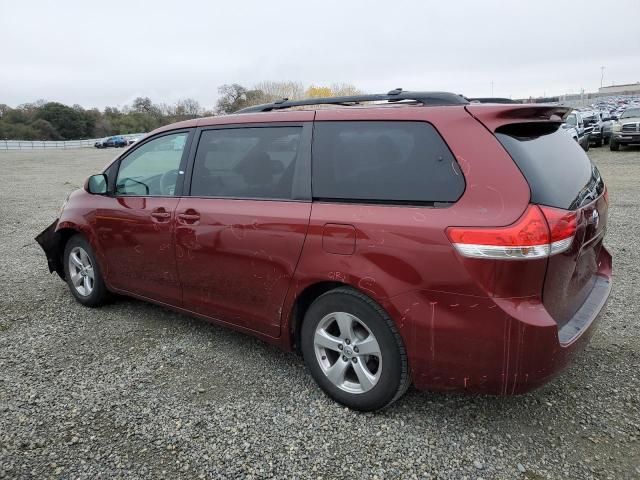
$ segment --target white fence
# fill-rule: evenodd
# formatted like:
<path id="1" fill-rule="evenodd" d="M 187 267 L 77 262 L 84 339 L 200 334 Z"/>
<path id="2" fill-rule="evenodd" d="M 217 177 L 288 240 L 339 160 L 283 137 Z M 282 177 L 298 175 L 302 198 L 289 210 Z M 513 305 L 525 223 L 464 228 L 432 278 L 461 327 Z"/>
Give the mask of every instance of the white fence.
<path id="1" fill-rule="evenodd" d="M 101 139 L 95 138 L 97 139 L 57 141 L 41 141 L 19 140 L 0 140 L 0 151 L 29 150 L 43 150 L 66 149 L 73 149 L 94 147 L 94 144 Z M 138 138 L 145 135 L 144 133 L 140 133 L 136 134 L 132 134 L 120 135 L 125 138 L 128 139 Z"/>

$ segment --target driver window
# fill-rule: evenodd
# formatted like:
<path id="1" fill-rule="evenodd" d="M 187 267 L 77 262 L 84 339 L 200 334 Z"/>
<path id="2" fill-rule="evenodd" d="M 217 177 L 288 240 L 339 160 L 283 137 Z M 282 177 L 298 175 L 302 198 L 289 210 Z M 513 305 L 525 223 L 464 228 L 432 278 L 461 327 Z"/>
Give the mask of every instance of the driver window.
<path id="1" fill-rule="evenodd" d="M 153 196 L 174 196 L 183 152 L 188 134 L 186 133 L 166 135 L 150 141 L 144 144 L 122 160 L 119 169 L 116 182 L 116 195 Z"/>

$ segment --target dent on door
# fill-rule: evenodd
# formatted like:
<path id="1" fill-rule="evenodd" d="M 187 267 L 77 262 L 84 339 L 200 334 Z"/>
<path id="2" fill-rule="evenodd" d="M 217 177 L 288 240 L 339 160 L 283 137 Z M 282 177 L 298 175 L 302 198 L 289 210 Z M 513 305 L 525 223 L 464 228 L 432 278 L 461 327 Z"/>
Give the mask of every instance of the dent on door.
<path id="1" fill-rule="evenodd" d="M 275 337 L 279 336 L 282 306 L 300 255 L 308 226 L 311 203 L 294 202 L 212 199 L 182 199 L 177 210 L 176 221 L 176 255 L 185 308 L 201 314 Z"/>
<path id="2" fill-rule="evenodd" d="M 95 226 L 102 249 L 107 259 L 109 267 L 107 276 L 110 283 L 114 288 L 141 295 L 174 305 L 180 305 L 181 294 L 176 272 L 173 238 L 174 225 L 172 221 L 173 213 L 178 202 L 178 198 L 162 197 L 120 197 L 104 199 L 109 204 L 97 210 Z"/>

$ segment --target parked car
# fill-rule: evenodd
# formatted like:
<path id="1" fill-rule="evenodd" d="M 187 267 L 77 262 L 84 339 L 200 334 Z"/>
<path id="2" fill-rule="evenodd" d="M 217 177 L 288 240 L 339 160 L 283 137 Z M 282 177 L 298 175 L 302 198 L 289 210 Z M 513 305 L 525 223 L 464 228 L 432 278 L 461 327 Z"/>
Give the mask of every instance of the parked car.
<path id="1" fill-rule="evenodd" d="M 612 122 L 609 116 L 597 111 L 590 112 L 583 112 L 582 115 L 586 126 L 592 127 L 589 136 L 589 143 L 598 147 L 600 147 L 609 142 L 611 137 Z"/>
<path id="2" fill-rule="evenodd" d="M 614 120 L 609 113 L 605 112 L 600 112 L 602 120 L 602 127 L 601 129 L 603 141 L 604 144 L 609 144 L 612 136 L 612 131 Z"/>
<path id="3" fill-rule="evenodd" d="M 640 144 L 640 107 L 636 108 L 629 108 L 624 111 L 613 125 L 612 130 L 612 137 L 610 143 L 610 150 L 614 151 L 618 151 L 621 145 Z"/>
<path id="4" fill-rule="evenodd" d="M 127 139 L 128 145 L 131 145 L 139 141 L 145 137 L 145 134 L 141 134 L 141 135 Z"/>
<path id="5" fill-rule="evenodd" d="M 111 136 L 113 137 L 108 137 L 98 141 L 93 145 L 97 148 L 120 147 L 126 147 L 128 144 L 127 140 L 122 136 Z"/>
<path id="6" fill-rule="evenodd" d="M 574 110 L 566 117 L 562 128 L 576 131 L 577 136 L 575 137 L 571 135 L 582 148 L 585 152 L 589 150 L 590 142 L 590 134 L 593 128 L 585 123 L 582 113 Z"/>
<path id="7" fill-rule="evenodd" d="M 413 383 L 418 389 L 457 390 L 505 395 L 526 392 L 548 382 L 587 344 L 611 290 L 611 256 L 603 244 L 607 223 L 608 201 L 605 184 L 596 166 L 559 126 L 568 109 L 548 105 L 470 104 L 458 94 L 393 91 L 388 94 L 278 102 L 250 108 L 234 115 L 186 121 L 157 129 L 68 196 L 58 219 L 36 238 L 48 257 L 49 269 L 64 278 L 77 301 L 92 308 L 103 304 L 112 292 L 155 303 L 257 336 L 288 350 L 300 351 L 312 376 L 329 396 L 353 409 L 376 410 L 392 403 Z"/>

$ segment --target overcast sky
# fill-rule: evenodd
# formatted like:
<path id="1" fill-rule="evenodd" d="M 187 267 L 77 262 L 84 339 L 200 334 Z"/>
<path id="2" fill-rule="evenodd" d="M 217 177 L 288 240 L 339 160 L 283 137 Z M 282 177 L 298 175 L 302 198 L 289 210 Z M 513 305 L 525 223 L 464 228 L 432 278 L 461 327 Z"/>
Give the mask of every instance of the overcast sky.
<path id="1" fill-rule="evenodd" d="M 445 90 L 472 96 L 490 96 L 493 81 L 493 96 L 537 96 L 596 90 L 600 85 L 601 66 L 605 66 L 604 84 L 640 82 L 640 0 L 590 1 L 495 1 L 345 1 L 164 1 L 58 1 L 0 0 L 0 102 L 13 106 L 41 99 L 101 108 L 107 105 L 125 105 L 138 96 L 150 96 L 154 102 L 171 102 L 191 96 L 207 107 L 215 105 L 218 85 L 237 82 L 248 87 L 262 80 L 293 80 L 318 86 L 345 81 L 373 94 L 397 87 L 416 90 Z"/>

